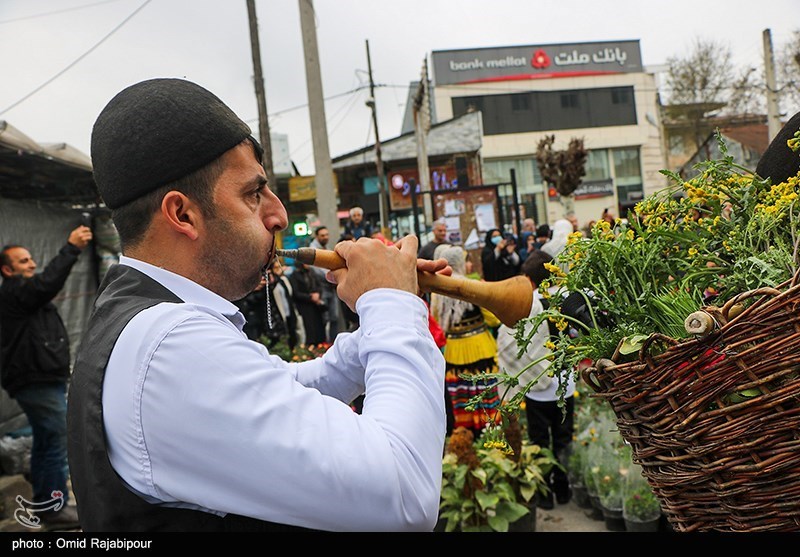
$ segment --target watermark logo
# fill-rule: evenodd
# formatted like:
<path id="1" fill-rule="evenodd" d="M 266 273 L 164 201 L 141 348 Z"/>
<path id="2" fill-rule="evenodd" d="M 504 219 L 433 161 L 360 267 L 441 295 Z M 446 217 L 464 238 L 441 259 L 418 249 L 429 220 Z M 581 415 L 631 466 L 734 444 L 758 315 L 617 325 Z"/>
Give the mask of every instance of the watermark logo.
<path id="1" fill-rule="evenodd" d="M 61 491 L 56 490 L 51 492 L 51 499 L 43 502 L 31 502 L 19 495 L 15 499 L 20 506 L 15 510 L 14 515 L 15 520 L 20 524 L 28 528 L 34 529 L 38 529 L 42 527 L 40 517 L 36 514 L 48 511 L 56 512 L 61 510 L 65 503 L 65 498 Z"/>

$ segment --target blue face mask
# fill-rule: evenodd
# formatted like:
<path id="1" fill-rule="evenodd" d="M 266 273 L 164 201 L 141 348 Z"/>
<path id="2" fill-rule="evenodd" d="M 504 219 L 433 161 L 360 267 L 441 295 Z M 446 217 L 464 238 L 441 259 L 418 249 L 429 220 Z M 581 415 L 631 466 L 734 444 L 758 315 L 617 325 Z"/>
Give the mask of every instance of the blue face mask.
<path id="1" fill-rule="evenodd" d="M 491 240 L 493 245 L 497 246 L 502 240 L 502 236 L 493 236 Z"/>

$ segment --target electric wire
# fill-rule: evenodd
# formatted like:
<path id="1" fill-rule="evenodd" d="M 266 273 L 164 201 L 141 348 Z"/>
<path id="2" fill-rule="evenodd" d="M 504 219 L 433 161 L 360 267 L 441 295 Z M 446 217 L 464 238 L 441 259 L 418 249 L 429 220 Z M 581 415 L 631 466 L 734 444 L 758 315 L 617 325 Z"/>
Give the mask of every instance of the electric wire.
<path id="1" fill-rule="evenodd" d="M 94 3 L 77 6 L 46 12 L 2 20 L 0 20 L 0 25 L 4 24 L 54 15 L 83 9 L 109 3 L 117 2 L 121 0 L 102 0 Z"/>
<path id="2" fill-rule="evenodd" d="M 43 89 L 73 67 L 97 48 L 120 29 L 148 4 L 153 0 L 144 0 L 144 2 L 122 21 L 88 50 L 56 74 L 14 103 L 0 111 L 0 115 L 5 113 L 14 108 Z"/>

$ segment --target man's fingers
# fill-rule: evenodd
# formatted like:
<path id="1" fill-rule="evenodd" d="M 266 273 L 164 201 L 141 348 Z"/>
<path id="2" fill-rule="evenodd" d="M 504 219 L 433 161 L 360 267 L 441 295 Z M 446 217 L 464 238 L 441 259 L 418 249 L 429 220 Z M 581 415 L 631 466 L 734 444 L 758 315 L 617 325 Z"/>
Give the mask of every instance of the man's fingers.
<path id="1" fill-rule="evenodd" d="M 419 242 L 418 238 L 414 235 L 408 235 L 400 239 L 394 244 L 404 253 L 412 253 L 415 257 L 419 247 Z"/>
<path id="2" fill-rule="evenodd" d="M 421 259 L 417 259 L 417 269 L 424 272 L 435 273 L 450 276 L 452 273 L 452 269 L 447 262 L 447 260 L 441 258 L 433 261 L 429 260 Z"/>

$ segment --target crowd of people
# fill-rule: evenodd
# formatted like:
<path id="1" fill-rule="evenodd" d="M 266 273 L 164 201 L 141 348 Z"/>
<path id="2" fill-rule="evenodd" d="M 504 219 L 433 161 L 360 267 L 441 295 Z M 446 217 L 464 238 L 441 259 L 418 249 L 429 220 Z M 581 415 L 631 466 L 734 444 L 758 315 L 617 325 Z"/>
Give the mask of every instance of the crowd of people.
<path id="1" fill-rule="evenodd" d="M 419 290 L 418 273 L 444 273 L 459 279 L 498 282 L 522 276 L 534 290 L 529 318 L 546 310 L 553 292 L 541 292 L 572 234 L 591 234 L 593 220 L 582 230 L 573 212 L 550 224 L 524 219 L 517 234 L 497 228 L 487 230 L 476 259 L 462 246 L 448 243 L 446 222 L 433 222 L 431 240 L 421 245 L 414 235 L 390 241 L 366 221 L 361 207 L 352 207 L 342 236 L 334 243 L 326 226 L 316 227 L 311 247 L 335 250 L 348 264 L 331 272 L 296 261 L 291 268 L 275 256 L 276 236 L 289 224 L 283 204 L 267 186 L 261 148 L 248 126 L 211 92 L 186 80 L 154 79 L 131 85 L 112 99 L 99 115 L 91 135 L 95 182 L 119 233 L 122 255 L 106 272 L 75 358 L 70 354 L 68 334 L 53 302 L 94 233 L 80 224 L 39 274 L 34 256 L 20 243 L 0 248 L 0 365 L 3 387 L 25 412 L 34 434 L 29 471 L 34 494 L 28 517 L 49 529 L 204 531 L 431 531 L 438 518 L 444 440 L 459 427 L 478 437 L 499 420 L 502 403 L 497 374 L 520 374 L 529 442 L 550 448 L 563 466 L 573 438 L 575 383 L 568 380 L 565 391 L 543 372 L 554 330 L 546 320 L 539 324 L 521 358 L 511 329 L 480 304 Z M 537 502 L 543 509 L 570 501 L 569 477 L 556 466 L 546 479 L 549 492 Z M 284 340 L 290 349 L 311 343 L 331 346 L 323 357 L 299 363 L 281 360 L 270 349 Z M 771 145 L 762 163 L 773 168 L 784 161 L 783 151 L 800 123 L 797 114 Z M 614 212 L 607 208 L 598 218 L 614 224 Z M 796 157 L 784 172 L 797 174 Z"/>
<path id="2" fill-rule="evenodd" d="M 429 328 L 446 362 L 444 398 L 448 436 L 458 427 L 468 428 L 477 440 L 489 424 L 500 423 L 500 405 L 520 388 L 513 389 L 502 397 L 498 386 L 497 373 L 514 373 L 549 351 L 546 344 L 556 332 L 544 325 L 533 335 L 526 354 L 518 359 L 514 330 L 502 324 L 490 311 L 468 302 L 434 293 L 422 296 L 428 307 Z M 570 235 L 576 232 L 589 235 L 590 228 L 580 231 L 573 212 L 552 223 L 537 224 L 530 217 L 524 220 L 518 235 L 496 228 L 486 231 L 481 249 L 470 254 L 463 246 L 448 244 L 444 220 L 432 222 L 430 241 L 420 244 L 417 255 L 421 260 L 446 260 L 454 277 L 495 282 L 521 275 L 529 279 L 534 292 L 531 317 L 547 308 L 547 297 L 539 294 L 538 285 L 550 275 L 548 268 L 566 246 Z M 296 262 L 293 267 L 285 267 L 285 262 L 276 259 L 267 290 L 274 304 L 281 306 L 268 337 L 284 336 L 293 348 L 298 344 L 333 343 L 338 333 L 356 330 L 359 316 L 337 298 L 335 287 L 325 279 L 326 270 Z M 565 465 L 573 433 L 575 382 L 570 380 L 566 390 L 566 415 L 558 405 L 557 382 L 544 375 L 525 394 L 525 411 L 529 441 L 534 444 L 551 447 L 558 460 Z M 377 229 L 364 220 L 362 208 L 354 207 L 338 241 L 354 241 L 361 237 L 371 237 L 392 245 Z M 538 504 L 545 509 L 569 502 L 571 494 L 567 477 L 561 469 L 555 469 L 548 480 L 550 494 L 539 498 Z M 310 246 L 319 249 L 333 249 L 328 227 L 322 224 L 314 230 Z M 520 380 L 521 386 L 540 374 L 544 362 L 526 371 Z M 364 400 L 362 395 L 352 403 L 353 410 L 361 411 Z M 599 218 L 613 220 L 613 213 L 607 208 Z M 289 327 L 284 323 L 286 314 L 295 315 Z"/>

